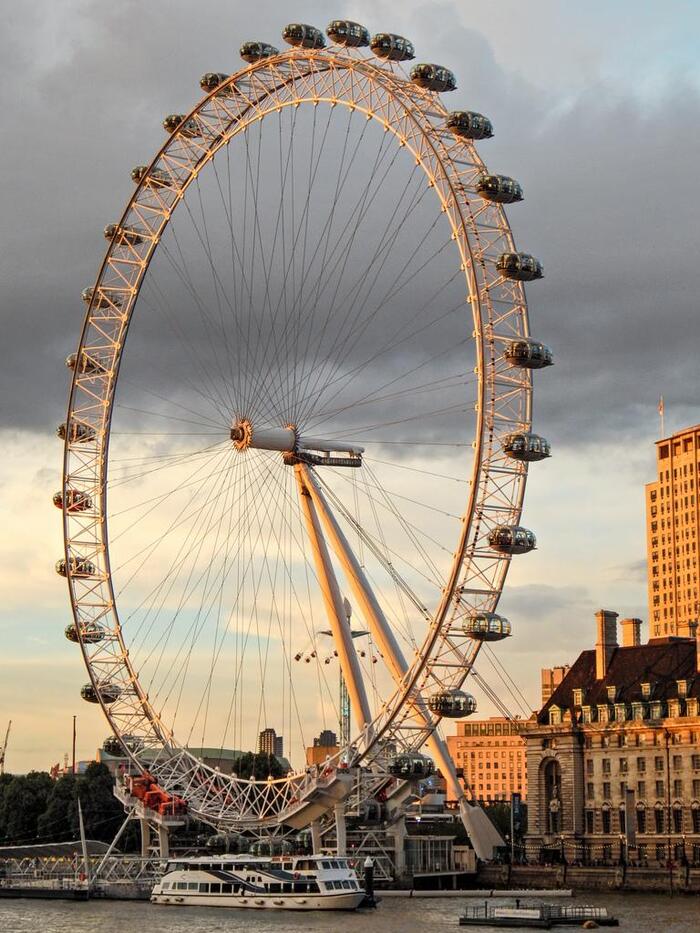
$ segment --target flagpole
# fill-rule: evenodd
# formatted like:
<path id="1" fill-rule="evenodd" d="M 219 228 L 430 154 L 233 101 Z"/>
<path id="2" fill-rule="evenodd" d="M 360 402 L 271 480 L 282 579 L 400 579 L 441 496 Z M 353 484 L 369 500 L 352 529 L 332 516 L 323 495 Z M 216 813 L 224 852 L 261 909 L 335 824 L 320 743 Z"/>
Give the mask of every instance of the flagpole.
<path id="1" fill-rule="evenodd" d="M 660 396 L 658 406 L 658 410 L 660 418 L 661 432 L 661 438 L 663 439 L 665 436 L 665 408 L 663 396 Z"/>

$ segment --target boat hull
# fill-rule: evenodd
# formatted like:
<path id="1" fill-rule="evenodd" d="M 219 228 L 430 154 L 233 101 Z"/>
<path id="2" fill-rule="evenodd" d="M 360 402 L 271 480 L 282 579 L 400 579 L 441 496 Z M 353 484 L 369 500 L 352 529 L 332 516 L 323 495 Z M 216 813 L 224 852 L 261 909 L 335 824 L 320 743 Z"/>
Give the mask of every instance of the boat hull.
<path id="1" fill-rule="evenodd" d="M 151 902 L 159 905 L 176 907 L 203 906 L 222 908 L 250 909 L 299 910 L 303 911 L 334 910 L 355 910 L 363 902 L 365 895 L 364 891 L 356 892 L 303 895 L 258 894 L 250 895 L 228 895 L 188 893 L 152 893 Z"/>

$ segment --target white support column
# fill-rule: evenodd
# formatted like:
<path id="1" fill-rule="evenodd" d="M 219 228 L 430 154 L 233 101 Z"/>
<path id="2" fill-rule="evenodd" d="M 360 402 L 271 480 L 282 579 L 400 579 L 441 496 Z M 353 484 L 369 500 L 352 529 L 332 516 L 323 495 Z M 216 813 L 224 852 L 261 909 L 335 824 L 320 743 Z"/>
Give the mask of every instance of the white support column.
<path id="1" fill-rule="evenodd" d="M 320 854 L 322 846 L 320 824 L 318 820 L 313 820 L 310 824 L 311 835 L 312 839 L 312 846 L 313 854 Z"/>
<path id="2" fill-rule="evenodd" d="M 336 853 L 338 857 L 343 857 L 347 855 L 347 841 L 345 811 L 345 803 L 341 801 L 335 805 L 334 810 L 336 833 Z"/>
<path id="3" fill-rule="evenodd" d="M 151 830 L 148 820 L 144 817 L 140 817 L 139 821 L 141 840 L 141 858 L 147 858 L 150 856 Z"/>
<path id="4" fill-rule="evenodd" d="M 311 543 L 317 574 L 321 588 L 326 612 L 337 651 L 341 668 L 348 690 L 355 718 L 361 729 L 366 727 L 372 719 L 358 658 L 355 649 L 342 598 L 315 507 L 307 486 L 307 467 L 302 464 L 296 464 L 295 470 L 303 513 L 309 538 Z"/>
<path id="5" fill-rule="evenodd" d="M 169 858 L 169 831 L 167 826 L 161 824 L 157 827 L 160 853 L 160 857 L 164 859 Z"/>
<path id="6" fill-rule="evenodd" d="M 408 668 L 407 663 L 368 581 L 347 540 L 312 473 L 305 464 L 299 464 L 296 468 L 303 479 L 304 486 L 308 490 L 330 540 L 331 545 L 345 573 L 354 595 L 372 632 L 373 637 L 386 661 L 397 685 L 401 683 Z M 460 803 L 464 798 L 464 793 L 445 744 L 435 731 L 431 731 L 426 743 L 453 794 Z M 414 717 L 422 724 L 431 724 L 431 717 L 422 699 L 418 698 L 413 704 Z"/>

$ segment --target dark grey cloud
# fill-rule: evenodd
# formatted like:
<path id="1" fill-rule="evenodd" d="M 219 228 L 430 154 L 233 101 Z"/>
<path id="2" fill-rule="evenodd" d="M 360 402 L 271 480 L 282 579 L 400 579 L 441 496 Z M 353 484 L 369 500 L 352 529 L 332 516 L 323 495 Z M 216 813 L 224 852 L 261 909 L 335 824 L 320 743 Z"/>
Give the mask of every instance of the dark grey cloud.
<path id="1" fill-rule="evenodd" d="M 456 69 L 461 87 L 448 103 L 482 110 L 493 118 L 497 137 L 480 148 L 490 167 L 522 179 L 527 200 L 509 211 L 519 247 L 543 258 L 547 279 L 528 288 L 534 332 L 555 346 L 558 367 L 537 377 L 537 424 L 558 446 L 614 437 L 634 440 L 646 432 L 660 391 L 680 422 L 696 420 L 698 377 L 693 353 L 687 351 L 697 331 L 698 186 L 694 183 L 700 101 L 695 88 L 675 86 L 644 102 L 602 82 L 574 100 L 558 94 L 555 77 L 547 95 L 519 80 L 497 63 L 484 37 L 463 27 L 449 5 L 414 14 L 397 14 L 395 28 L 415 37 L 422 57 L 440 60 Z M 38 4 L 14 9 L 2 39 L 2 103 L 7 127 L 1 185 L 6 229 L 1 264 L 4 362 L 3 423 L 45 429 L 61 418 L 66 379 L 59 360 L 74 347 L 82 316 L 80 288 L 93 279 L 103 250 L 101 227 L 118 215 L 132 189 L 128 171 L 162 144 L 161 116 L 190 106 L 198 95 L 197 77 L 206 70 L 235 70 L 239 41 L 252 35 L 275 39 L 288 13 L 278 4 L 209 3 L 193 21 L 189 4 L 131 3 L 105 7 L 101 3 L 77 6 Z M 323 26 L 329 14 L 322 3 L 305 3 L 294 13 Z"/>

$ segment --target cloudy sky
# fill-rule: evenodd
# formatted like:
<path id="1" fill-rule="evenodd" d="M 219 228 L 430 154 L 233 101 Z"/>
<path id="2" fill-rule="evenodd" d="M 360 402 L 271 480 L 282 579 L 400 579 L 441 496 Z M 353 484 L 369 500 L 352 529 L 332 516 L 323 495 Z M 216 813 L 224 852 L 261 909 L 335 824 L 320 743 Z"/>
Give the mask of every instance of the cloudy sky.
<path id="1" fill-rule="evenodd" d="M 447 105 L 479 110 L 491 116 L 497 131 L 484 154 L 491 168 L 522 180 L 527 200 L 509 213 L 519 247 L 543 259 L 547 278 L 529 293 L 533 332 L 555 347 L 557 365 L 536 386 L 536 427 L 551 440 L 556 455 L 532 472 L 524 518 L 538 534 L 539 550 L 514 565 L 501 606 L 517 632 L 500 654 L 530 704 L 537 704 L 540 666 L 566 662 L 594 641 L 593 612 L 601 606 L 646 619 L 643 483 L 652 478 L 658 397 L 664 394 L 669 431 L 700 421 L 696 359 L 700 189 L 697 180 L 700 72 L 694 40 L 700 26 L 700 11 L 694 2 L 537 2 L 351 3 L 336 11 L 321 3 L 204 1 L 196 8 L 178 0 L 108 4 L 94 0 L 40 0 L 11 6 L 0 39 L 0 94 L 4 119 L 0 279 L 3 332 L 0 403 L 2 537 L 0 541 L 0 734 L 8 718 L 14 723 L 7 763 L 12 770 L 51 766 L 69 747 L 72 714 L 79 715 L 78 754 L 90 757 L 106 731 L 100 714 L 77 699 L 84 676 L 79 659 L 61 634 L 69 616 L 65 588 L 52 569 L 62 549 L 58 514 L 49 501 L 59 482 L 61 449 L 52 432 L 63 416 L 68 379 L 62 358 L 75 347 L 82 318 L 81 289 L 93 280 L 104 249 L 101 227 L 118 217 L 133 189 L 128 170 L 162 145 L 162 115 L 189 109 L 199 95 L 198 77 L 207 70 L 233 72 L 239 65 L 237 48 L 248 37 L 276 41 L 288 16 L 323 27 L 332 14 L 364 21 L 371 31 L 395 31 L 413 39 L 420 60 L 441 62 L 456 71 L 459 87 Z"/>

